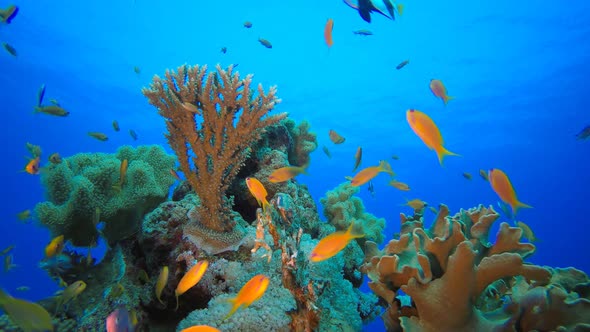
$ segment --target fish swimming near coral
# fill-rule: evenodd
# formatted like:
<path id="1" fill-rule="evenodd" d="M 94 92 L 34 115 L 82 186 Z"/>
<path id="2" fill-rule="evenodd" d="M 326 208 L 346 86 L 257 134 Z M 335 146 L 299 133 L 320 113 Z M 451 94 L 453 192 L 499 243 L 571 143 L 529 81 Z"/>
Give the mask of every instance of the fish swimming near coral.
<path id="1" fill-rule="evenodd" d="M 106 328 L 107 332 L 134 332 L 135 328 L 129 311 L 122 306 L 111 312 L 106 319 Z"/>
<path id="2" fill-rule="evenodd" d="M 221 332 L 221 331 L 213 327 L 212 327 L 205 325 L 197 325 L 195 326 L 194 326 L 181 330 L 181 332 Z"/>
<path id="3" fill-rule="evenodd" d="M 401 16 L 401 10 L 403 10 L 403 5 L 394 5 L 394 2 L 390 0 L 344 0 L 345 3 L 350 7 L 358 11 L 360 16 L 365 22 L 371 23 L 371 13 L 374 12 L 378 13 L 392 20 L 395 20 L 396 13 Z"/>
<path id="4" fill-rule="evenodd" d="M 267 199 L 267 195 L 268 195 L 267 191 L 263 185 L 258 179 L 251 177 L 247 177 L 245 181 L 248 188 L 250 192 L 254 197 L 258 203 L 263 209 L 263 211 L 266 211 L 269 205 Z"/>
<path id="5" fill-rule="evenodd" d="M 503 171 L 499 169 L 490 169 L 488 173 L 489 181 L 493 190 L 500 198 L 503 202 L 509 205 L 512 209 L 513 214 L 515 214 L 519 208 L 533 208 L 526 204 L 519 201 L 516 194 L 511 182 L 507 175 Z"/>
<path id="6" fill-rule="evenodd" d="M 157 300 L 162 304 L 164 304 L 162 300 L 161 299 L 161 295 L 163 290 L 166 285 L 168 280 L 169 270 L 168 266 L 164 266 L 161 270 L 156 285 L 155 292 Z"/>
<path id="7" fill-rule="evenodd" d="M 183 294 L 199 282 L 206 271 L 209 265 L 208 260 L 201 260 L 190 269 L 185 274 L 179 282 L 175 291 L 176 302 L 176 306 L 175 310 L 177 310 L 179 306 L 179 302 L 178 300 L 179 296 Z"/>
<path id="8" fill-rule="evenodd" d="M 232 316 L 241 306 L 247 307 L 257 300 L 261 298 L 264 294 L 269 285 L 270 279 L 264 275 L 260 274 L 250 279 L 241 289 L 237 295 L 237 296 L 228 300 L 232 305 L 230 312 L 222 319 L 224 320 Z"/>
<path id="9" fill-rule="evenodd" d="M 64 248 L 64 235 L 59 235 L 61 236 L 57 236 L 51 240 L 49 244 L 45 247 L 45 256 L 46 258 L 50 258 L 55 256 L 61 254 Z"/>
<path id="10" fill-rule="evenodd" d="M 351 185 L 354 187 L 360 186 L 368 182 L 382 172 L 387 173 L 391 176 L 395 175 L 391 168 L 390 164 L 382 159 L 378 166 L 373 166 L 367 167 L 358 172 L 351 180 Z"/>
<path id="11" fill-rule="evenodd" d="M 273 183 L 278 183 L 287 181 L 297 176 L 298 175 L 303 174 L 307 175 L 306 168 L 307 170 L 308 165 L 302 166 L 288 166 L 277 169 L 270 174 L 268 180 Z"/>
<path id="12" fill-rule="evenodd" d="M 14 324 L 26 332 L 39 331 L 54 331 L 54 327 L 52 322 L 52 318 L 45 308 L 38 304 L 21 299 L 15 298 L 1 290 L 0 291 L 0 306 Z"/>
<path id="13" fill-rule="evenodd" d="M 338 231 L 331 234 L 320 240 L 316 245 L 312 251 L 309 258 L 311 262 L 318 262 L 326 260 L 336 255 L 346 247 L 352 240 L 357 238 L 361 238 L 365 236 L 364 234 L 355 234 L 352 232 L 354 227 L 354 221 L 349 226 L 346 231 Z"/>
<path id="14" fill-rule="evenodd" d="M 38 175 L 40 172 L 40 157 L 36 157 L 36 158 L 30 160 L 25 167 L 25 172 L 32 175 Z"/>

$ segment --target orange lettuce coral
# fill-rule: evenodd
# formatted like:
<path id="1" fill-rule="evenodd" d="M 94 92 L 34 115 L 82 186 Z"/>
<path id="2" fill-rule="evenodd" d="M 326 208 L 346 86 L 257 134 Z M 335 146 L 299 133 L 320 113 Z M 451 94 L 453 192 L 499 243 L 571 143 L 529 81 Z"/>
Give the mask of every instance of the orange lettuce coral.
<path id="1" fill-rule="evenodd" d="M 197 209 L 193 224 L 187 235 L 197 238 L 200 246 L 209 247 L 211 252 L 220 250 L 223 245 L 239 241 L 244 233 L 236 230 L 234 220 L 236 216 L 231 209 L 232 202 L 224 195 L 249 154 L 251 145 L 261 137 L 265 127 L 276 123 L 287 116 L 284 114 L 264 117 L 281 101 L 276 96 L 276 88 L 272 86 L 267 94 L 259 84 L 256 92 L 251 86 L 253 76 L 249 75 L 242 79 L 237 72 L 233 72 L 232 66 L 225 70 L 218 66 L 215 73 L 208 74 L 206 66 L 189 66 L 185 65 L 178 68 L 176 72 L 166 71 L 164 80 L 156 75 L 149 88 L 144 88 L 142 92 L 166 120 L 168 142 L 177 155 L 181 168 L 192 188 L 199 196 L 201 203 Z"/>

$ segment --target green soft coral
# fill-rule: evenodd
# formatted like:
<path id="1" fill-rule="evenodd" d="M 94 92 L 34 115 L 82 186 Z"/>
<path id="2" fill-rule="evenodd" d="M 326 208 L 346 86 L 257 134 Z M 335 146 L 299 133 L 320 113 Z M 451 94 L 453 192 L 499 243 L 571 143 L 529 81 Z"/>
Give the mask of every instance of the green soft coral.
<path id="1" fill-rule="evenodd" d="M 293 143 L 292 150 L 289 154 L 289 161 L 291 165 L 302 166 L 309 164 L 310 160 L 310 154 L 318 148 L 317 136 L 315 133 L 310 131 L 310 124 L 308 121 L 304 120 L 297 125 L 292 119 L 285 119 L 284 123 L 294 141 Z"/>
<path id="2" fill-rule="evenodd" d="M 131 235 L 139 229 L 140 222 L 144 215 L 166 199 L 170 186 L 175 182 L 168 169 L 174 168 L 175 158 L 167 153 L 159 146 L 154 145 L 135 148 L 128 146 L 120 147 L 115 154 L 93 153 L 81 153 L 65 159 L 60 164 L 52 164 L 43 169 L 41 178 L 46 190 L 47 201 L 37 204 L 35 210 L 41 224 L 50 229 L 52 236 L 63 235 L 75 246 L 90 246 L 99 234 L 93 222 L 97 207 L 100 211 L 100 221 L 106 222 L 102 233 L 111 244 Z M 125 181 L 120 191 L 113 188 L 119 184 L 121 161 L 128 159 L 128 168 Z"/>
<path id="3" fill-rule="evenodd" d="M 334 189 L 327 192 L 325 197 L 321 198 L 320 203 L 324 206 L 323 213 L 328 220 L 338 231 L 346 230 L 353 220 L 356 228 L 361 228 L 365 236 L 360 242 L 368 240 L 378 243 L 384 242 L 383 231 L 385 227 L 385 220 L 366 212 L 362 200 L 354 195 L 360 191 L 359 187 L 354 187 L 348 182 L 344 182 Z"/>

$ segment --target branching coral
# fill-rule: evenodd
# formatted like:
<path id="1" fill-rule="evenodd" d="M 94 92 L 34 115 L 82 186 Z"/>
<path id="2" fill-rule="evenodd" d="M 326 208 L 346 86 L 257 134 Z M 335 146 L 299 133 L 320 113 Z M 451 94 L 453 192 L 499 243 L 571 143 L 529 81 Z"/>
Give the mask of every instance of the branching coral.
<path id="1" fill-rule="evenodd" d="M 462 331 L 529 330 L 532 325 L 541 330 L 552 330 L 561 325 L 568 325 L 571 320 L 586 322 L 580 313 L 588 307 L 590 301 L 581 298 L 576 304 L 564 301 L 568 290 L 556 292 L 552 290 L 550 270 L 523 262 L 525 258 L 536 250 L 533 244 L 519 242 L 523 231 L 502 222 L 494 243 L 489 243 L 487 237 L 492 224 L 500 216 L 491 208 L 480 207 L 461 212 L 450 218 L 447 206 L 441 205 L 439 213 L 430 229 L 423 228 L 422 216 L 418 214 L 411 218 L 401 214 L 402 226 L 400 238 L 391 240 L 382 252 L 378 251 L 375 243 L 367 242 L 366 261 L 363 270 L 371 277 L 370 288 L 390 305 L 383 318 L 389 331 Z M 545 313 L 555 318 L 555 314 L 539 305 L 533 310 L 533 305 L 527 305 L 525 299 L 532 303 L 535 296 L 527 293 L 537 288 L 551 292 L 541 300 L 548 308 L 550 303 L 562 303 L 553 306 L 552 310 L 562 313 L 569 307 L 579 310 L 568 315 L 562 314 L 547 324 L 526 323 L 527 312 Z M 412 298 L 412 306 L 402 306 L 397 292 L 400 289 Z M 515 280 L 521 280 L 524 295 L 518 296 L 516 288 L 508 286 Z M 501 295 L 510 295 L 516 306 L 507 306 L 502 304 Z M 491 305 L 485 301 L 495 301 Z"/>
<path id="2" fill-rule="evenodd" d="M 191 186 L 202 201 L 197 211 L 199 217 L 195 222 L 191 231 L 198 239 L 221 237 L 221 242 L 233 241 L 244 235 L 235 230 L 231 208 L 232 202 L 224 195 L 249 154 L 251 145 L 258 140 L 266 127 L 276 123 L 285 118 L 286 114 L 266 116 L 280 100 L 276 96 L 276 88 L 272 86 L 267 94 L 259 84 L 257 94 L 252 87 L 252 75 L 241 79 L 238 73 L 234 73 L 231 65 L 226 71 L 217 65 L 217 72 L 208 75 L 206 66 L 183 66 L 178 68 L 176 72 L 166 71 L 164 80 L 156 75 L 149 88 L 144 88 L 143 92 L 166 121 L 168 142 L 177 155 L 181 168 Z"/>

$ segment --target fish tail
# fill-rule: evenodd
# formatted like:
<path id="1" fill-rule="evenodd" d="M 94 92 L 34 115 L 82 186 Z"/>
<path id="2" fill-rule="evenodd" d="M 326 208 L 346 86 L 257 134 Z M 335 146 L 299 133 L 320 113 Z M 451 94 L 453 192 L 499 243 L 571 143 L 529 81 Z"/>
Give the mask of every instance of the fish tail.
<path id="1" fill-rule="evenodd" d="M 364 237 L 366 235 L 364 234 L 357 234 L 353 233 L 354 226 L 355 224 L 354 219 L 350 224 L 346 232 L 346 233 L 350 235 L 351 239 L 360 238 Z"/>
<path id="2" fill-rule="evenodd" d="M 449 96 L 445 95 L 443 98 L 443 101 L 446 106 L 448 102 L 449 101 L 453 99 L 455 99 L 455 97 L 451 96 Z"/>
<path id="3" fill-rule="evenodd" d="M 266 212 L 268 208 L 270 205 L 266 198 L 264 198 L 262 202 L 262 206 L 263 212 Z"/>
<path id="4" fill-rule="evenodd" d="M 41 113 L 42 111 L 41 106 L 40 108 L 40 104 L 39 106 L 35 106 L 34 109 L 33 114 Z"/>
<path id="5" fill-rule="evenodd" d="M 516 214 L 517 210 L 521 208 L 533 208 L 533 207 L 529 205 L 519 201 L 517 201 L 512 208 L 513 208 L 513 213 Z"/>
<path id="6" fill-rule="evenodd" d="M 392 170 L 391 166 L 387 161 L 383 160 L 381 160 L 379 166 L 382 172 L 385 172 L 393 176 L 395 175 L 393 171 Z"/>
<path id="7" fill-rule="evenodd" d="M 236 303 L 235 299 L 232 298 L 232 299 L 225 300 L 230 303 L 231 303 L 232 307 L 230 311 L 222 320 L 223 321 L 224 321 L 230 317 L 236 312 L 239 307 L 239 306 L 236 305 Z"/>
<path id="8" fill-rule="evenodd" d="M 444 146 L 440 145 L 440 147 L 435 150 L 437 154 L 438 159 L 441 166 L 444 166 L 443 161 L 444 157 L 447 156 L 462 156 L 458 154 L 450 151 L 445 148 Z"/>

